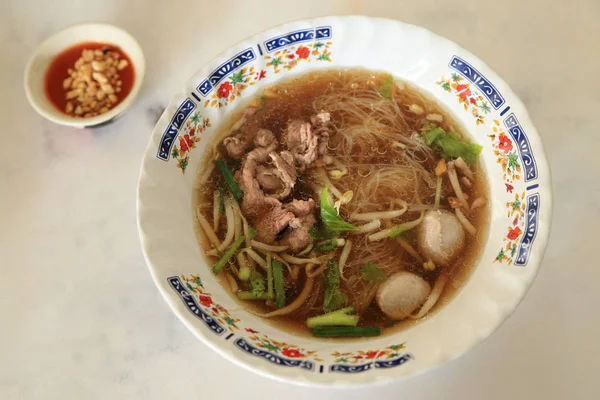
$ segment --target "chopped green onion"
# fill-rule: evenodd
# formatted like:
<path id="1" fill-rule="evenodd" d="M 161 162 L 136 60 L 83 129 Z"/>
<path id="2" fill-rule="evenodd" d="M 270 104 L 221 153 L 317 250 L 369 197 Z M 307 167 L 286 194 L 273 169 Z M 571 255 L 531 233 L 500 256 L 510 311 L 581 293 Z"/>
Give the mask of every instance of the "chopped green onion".
<path id="1" fill-rule="evenodd" d="M 354 312 L 354 307 L 348 307 L 336 311 L 313 317 L 307 319 L 307 325 L 309 328 L 313 328 L 321 326 L 357 326 L 359 319 L 359 315 L 349 315 Z"/>
<path id="2" fill-rule="evenodd" d="M 263 276 L 257 271 L 255 270 L 251 272 L 250 283 L 252 293 L 256 295 L 257 297 L 260 296 L 265 293 L 266 289 L 265 280 Z"/>
<path id="3" fill-rule="evenodd" d="M 239 236 L 224 254 L 220 260 L 212 267 L 214 274 L 219 274 L 233 256 L 245 239 L 244 235 Z"/>
<path id="4" fill-rule="evenodd" d="M 273 299 L 266 293 L 264 293 L 259 296 L 258 296 L 252 292 L 248 291 L 241 291 L 237 293 L 238 298 L 241 300 L 266 300 Z"/>
<path id="5" fill-rule="evenodd" d="M 380 327 L 315 327 L 313 330 L 313 336 L 316 337 L 367 337 L 378 336 L 382 333 Z"/>
<path id="6" fill-rule="evenodd" d="M 285 306 L 285 294 L 283 274 L 283 266 L 278 260 L 274 260 L 272 263 L 273 277 L 275 293 L 275 300 L 277 308 L 281 308 Z"/>
<path id="7" fill-rule="evenodd" d="M 235 200 L 240 201 L 243 199 L 243 193 L 239 187 L 232 174 L 226 164 L 224 160 L 216 160 L 216 164 L 225 181 L 228 186 L 230 191 L 235 199 Z"/>

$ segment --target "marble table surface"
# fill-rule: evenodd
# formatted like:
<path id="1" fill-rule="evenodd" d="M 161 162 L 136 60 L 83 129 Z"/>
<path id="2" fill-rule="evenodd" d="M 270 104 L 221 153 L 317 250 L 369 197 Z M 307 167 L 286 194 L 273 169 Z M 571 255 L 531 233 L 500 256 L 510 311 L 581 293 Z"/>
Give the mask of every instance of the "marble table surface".
<path id="1" fill-rule="evenodd" d="M 0 181 L 0 399 L 171 399 L 175 398 L 300 399 L 308 398 L 359 399 L 370 397 L 420 399 L 599 399 L 600 389 L 597 376 L 600 365 L 600 267 L 595 259 L 600 221 L 600 78 L 600 3 L 596 0 L 548 1 L 455 1 L 304 0 L 300 2 L 269 1 L 199 0 L 157 2 L 111 0 L 90 2 L 1 0 L 0 5 L 0 118 L 1 122 Z M 226 47 L 255 32 L 286 21 L 327 14 L 364 14 L 394 18 L 420 25 L 457 42 L 480 57 L 499 73 L 523 100 L 544 141 L 553 174 L 555 207 L 552 235 L 541 272 L 522 304 L 493 336 L 461 358 L 427 374 L 382 387 L 357 390 L 317 390 L 273 382 L 227 362 L 195 338 L 172 314 L 151 280 L 142 255 L 136 226 L 135 193 L 141 157 L 154 123 L 173 94 L 196 69 Z M 147 78 L 138 102 L 123 119 L 102 128 L 81 131 L 55 125 L 36 115 L 26 101 L 22 85 L 25 62 L 37 43 L 63 26 L 87 20 L 107 21 L 125 28 L 139 39 L 148 60 Z"/>

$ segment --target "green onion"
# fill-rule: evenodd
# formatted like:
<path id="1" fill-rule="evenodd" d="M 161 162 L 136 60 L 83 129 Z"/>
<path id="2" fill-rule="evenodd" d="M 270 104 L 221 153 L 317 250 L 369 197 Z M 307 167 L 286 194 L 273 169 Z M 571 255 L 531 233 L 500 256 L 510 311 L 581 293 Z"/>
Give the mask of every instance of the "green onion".
<path id="1" fill-rule="evenodd" d="M 285 295 L 283 273 L 283 266 L 277 259 L 272 262 L 272 270 L 274 283 L 276 307 L 281 308 L 285 306 Z"/>
<path id="2" fill-rule="evenodd" d="M 348 307 L 336 311 L 321 315 L 313 317 L 307 319 L 307 326 L 310 328 L 325 326 L 356 326 L 359 320 L 359 315 L 349 315 L 354 312 L 354 307 Z"/>
<path id="3" fill-rule="evenodd" d="M 315 327 L 313 330 L 313 336 L 316 337 L 367 337 L 378 336 L 382 333 L 380 327 Z"/>
<path id="4" fill-rule="evenodd" d="M 226 164 L 224 160 L 216 160 L 216 164 L 225 181 L 228 186 L 230 191 L 235 199 L 235 200 L 240 201 L 243 199 L 243 193 L 239 187 L 232 174 Z"/>
<path id="5" fill-rule="evenodd" d="M 212 267 L 214 274 L 219 274 L 226 265 L 237 250 L 244 241 L 245 239 L 244 235 L 241 235 L 229 248 L 224 254 L 220 260 Z"/>
<path id="6" fill-rule="evenodd" d="M 258 296 L 252 292 L 248 291 L 241 291 L 237 293 L 238 298 L 241 300 L 266 300 L 273 299 L 266 293 L 264 293 Z"/>
<path id="7" fill-rule="evenodd" d="M 267 290 L 268 294 L 272 299 L 274 296 L 273 276 L 272 261 L 272 257 L 270 252 L 268 252 L 266 257 L 267 271 Z"/>

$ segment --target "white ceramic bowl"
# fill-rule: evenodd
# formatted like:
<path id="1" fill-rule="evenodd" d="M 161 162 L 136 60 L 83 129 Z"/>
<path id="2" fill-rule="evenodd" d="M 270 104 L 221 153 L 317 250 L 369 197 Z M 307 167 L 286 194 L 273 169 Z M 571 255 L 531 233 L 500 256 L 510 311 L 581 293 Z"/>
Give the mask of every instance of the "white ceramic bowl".
<path id="1" fill-rule="evenodd" d="M 504 81 L 480 60 L 457 45 L 420 28 L 396 21 L 353 16 L 320 18 L 290 23 L 262 32 L 232 47 L 198 70 L 175 97 L 155 127 L 142 164 L 138 190 L 138 222 L 143 250 L 155 283 L 174 312 L 196 336 L 228 359 L 251 370 L 284 381 L 310 385 L 366 385 L 405 377 L 433 368 L 459 356 L 491 334 L 510 314 L 520 302 L 538 271 L 549 235 L 552 207 L 550 172 L 539 137 L 523 105 Z M 324 341 L 293 335 L 275 328 L 247 312 L 224 291 L 211 272 L 197 243 L 193 228 L 192 193 L 196 172 L 207 146 L 235 111 L 269 84 L 313 69 L 356 66 L 387 71 L 420 87 L 445 106 L 484 149 L 480 158 L 490 185 L 491 219 L 488 237 L 476 268 L 457 295 L 435 315 L 409 329 L 380 337 L 353 341 Z M 299 46 L 309 47 L 308 58 L 291 60 L 288 55 L 307 54 Z"/>
<path id="2" fill-rule="evenodd" d="M 90 127 L 105 123 L 122 114 L 132 105 L 141 87 L 145 74 L 146 67 L 145 60 L 141 47 L 134 37 L 127 32 L 117 27 L 102 23 L 84 23 L 68 27 L 54 34 L 39 45 L 29 60 L 25 70 L 24 83 L 26 94 L 30 103 L 37 113 L 49 120 L 58 124 L 80 128 Z M 47 98 L 44 88 L 46 70 L 56 55 L 68 48 L 82 42 L 97 42 L 111 44 L 118 46 L 130 57 L 135 71 L 135 79 L 130 93 L 115 107 L 107 112 L 91 118 L 77 118 L 71 117 L 59 111 Z"/>

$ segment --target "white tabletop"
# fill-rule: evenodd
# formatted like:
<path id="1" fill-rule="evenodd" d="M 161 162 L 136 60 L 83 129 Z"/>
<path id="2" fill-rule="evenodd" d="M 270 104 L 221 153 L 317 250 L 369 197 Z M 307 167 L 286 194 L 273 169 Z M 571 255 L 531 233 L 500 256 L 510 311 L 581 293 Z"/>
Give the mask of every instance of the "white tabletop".
<path id="1" fill-rule="evenodd" d="M 600 358 L 600 267 L 595 256 L 600 248 L 600 156 L 600 2 L 595 0 L 569 1 L 562 8 L 545 1 L 461 1 L 454 6 L 438 0 L 402 1 L 321 0 L 281 1 L 188 0 L 147 3 L 140 1 L 3 1 L 0 5 L 0 115 L 1 119 L 0 184 L 0 399 L 152 399 L 201 398 L 271 399 L 282 395 L 291 400 L 309 398 L 351 399 L 380 398 L 429 399 L 599 399 Z M 525 103 L 545 143 L 554 178 L 555 214 L 552 235 L 542 270 L 521 306 L 494 335 L 462 358 L 433 371 L 406 381 L 366 390 L 316 390 L 274 382 L 233 365 L 202 344 L 173 315 L 154 286 L 143 259 L 136 226 L 135 193 L 141 157 L 154 123 L 171 97 L 197 68 L 228 46 L 271 25 L 312 16 L 350 13 L 396 18 L 425 27 L 460 44 L 480 57 L 505 79 Z M 60 27 L 87 20 L 105 21 L 121 26 L 138 38 L 147 56 L 148 75 L 138 102 L 124 118 L 103 128 L 82 131 L 53 125 L 35 114 L 27 103 L 22 85 L 24 63 L 37 44 Z"/>

